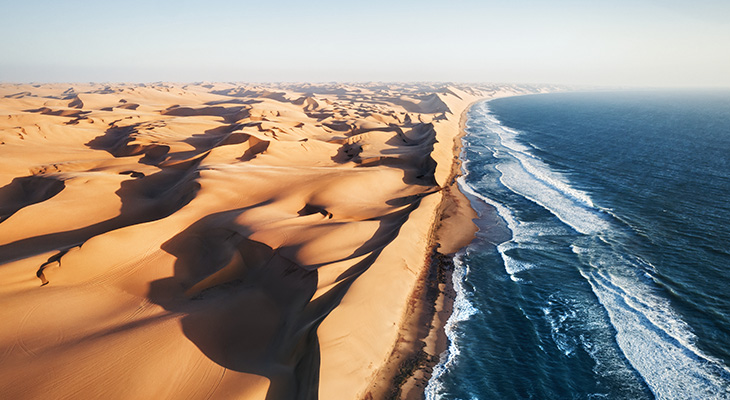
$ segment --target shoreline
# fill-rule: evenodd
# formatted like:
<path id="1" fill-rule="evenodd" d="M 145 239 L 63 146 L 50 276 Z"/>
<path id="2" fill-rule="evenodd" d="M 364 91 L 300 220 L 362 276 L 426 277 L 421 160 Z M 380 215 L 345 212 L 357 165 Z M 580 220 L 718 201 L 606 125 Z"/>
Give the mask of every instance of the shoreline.
<path id="1" fill-rule="evenodd" d="M 0 292 L 15 330 L 0 335 L 0 342 L 29 341 L 29 348 L 2 347 L 5 374 L 0 383 L 19 399 L 43 392 L 72 395 L 89 390 L 85 382 L 96 381 L 92 398 L 128 388 L 130 379 L 139 398 L 164 389 L 169 396 L 197 397 L 198 390 L 252 399 L 284 399 L 299 391 L 319 398 L 420 398 L 432 368 L 448 344 L 442 329 L 452 312 L 451 255 L 469 243 L 477 229 L 469 200 L 458 188 L 461 146 L 467 112 L 477 101 L 529 91 L 514 86 L 404 85 L 285 85 L 273 87 L 229 84 L 132 86 L 0 85 L 1 124 L 0 197 L 7 199 L 0 226 L 0 262 L 6 287 Z M 9 385 L 52 367 L 60 374 L 37 385 Z M 180 374 L 157 366 L 174 358 L 192 361 L 180 364 Z M 108 371 L 98 369 L 120 355 L 131 355 Z M 71 316 L 56 311 L 73 308 Z M 136 381 L 134 371 L 146 372 Z M 31 311 L 33 324 L 25 324 Z"/>
<path id="2" fill-rule="evenodd" d="M 442 191 L 443 196 L 436 210 L 429 235 L 423 272 L 409 301 L 408 311 L 399 331 L 399 338 L 389 359 L 386 363 L 387 382 L 381 376 L 381 388 L 375 387 L 369 392 L 380 395 L 372 397 L 365 396 L 366 400 L 378 398 L 416 400 L 424 398 L 425 390 L 434 368 L 441 360 L 441 356 L 448 350 L 449 340 L 445 331 L 445 327 L 452 313 L 456 294 L 453 285 L 454 256 L 471 243 L 480 229 L 475 222 L 479 216 L 470 198 L 460 190 L 457 179 L 463 175 L 461 154 L 463 147 L 462 139 L 466 134 L 467 114 L 476 104 L 498 98 L 537 94 L 537 92 L 499 92 L 487 94 L 482 93 L 478 99 L 468 104 L 461 112 L 458 125 L 459 133 L 453 137 L 453 160 L 447 182 Z M 417 332 L 417 338 L 413 340 L 413 331 Z M 497 218 L 496 210 L 490 208 Z"/>
<path id="3" fill-rule="evenodd" d="M 442 191 L 443 195 L 437 207 L 428 237 L 428 242 L 422 275 L 418 280 L 417 286 L 410 298 L 406 317 L 400 327 L 399 338 L 385 366 L 381 371 L 380 386 L 376 385 L 366 394 L 365 399 L 385 398 L 390 399 L 423 399 L 424 391 L 435 365 L 439 363 L 441 354 L 448 349 L 448 339 L 444 331 L 445 325 L 452 312 L 455 295 L 452 282 L 453 270 L 453 258 L 456 253 L 467 246 L 474 238 L 478 228 L 473 221 L 477 215 L 466 195 L 459 190 L 457 179 L 462 173 L 462 161 L 460 157 L 463 146 L 461 140 L 466 134 L 467 114 L 474 105 L 491 97 L 481 97 L 466 106 L 460 114 L 458 126 L 459 132 L 453 139 L 453 160 L 447 182 Z"/>
<path id="4" fill-rule="evenodd" d="M 488 99 L 482 98 L 471 103 L 462 111 L 459 122 L 459 133 L 454 139 L 454 160 L 444 196 L 439 206 L 438 217 L 434 222 L 434 231 L 429 246 L 430 258 L 430 270 L 437 275 L 438 294 L 433 304 L 434 309 L 431 315 L 431 328 L 425 340 L 426 348 L 432 350 L 430 360 L 421 369 L 422 381 L 420 386 L 411 381 L 405 399 L 421 399 L 434 368 L 440 361 L 441 355 L 448 349 L 449 343 L 444 329 L 452 313 L 456 294 L 453 287 L 454 258 L 457 253 L 468 246 L 474 239 L 478 229 L 474 221 L 478 216 L 465 194 L 460 190 L 457 180 L 463 173 L 462 169 L 463 161 L 460 156 L 463 148 L 462 138 L 466 135 L 466 124 L 469 112 L 474 105 Z M 449 215 L 449 210 L 454 215 Z"/>

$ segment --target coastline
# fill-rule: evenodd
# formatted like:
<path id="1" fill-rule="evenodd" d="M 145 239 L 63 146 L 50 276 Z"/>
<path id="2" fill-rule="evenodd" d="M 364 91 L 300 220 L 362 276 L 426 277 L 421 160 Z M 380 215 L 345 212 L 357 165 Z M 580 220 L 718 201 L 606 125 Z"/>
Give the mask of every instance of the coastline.
<path id="1" fill-rule="evenodd" d="M 638 195 L 621 203 L 606 194 L 606 188 L 622 187 L 622 179 L 603 181 L 599 172 L 611 168 L 617 160 L 596 161 L 582 181 L 570 174 L 607 151 L 599 138 L 616 132 L 611 119 L 636 107 L 639 97 L 598 94 L 591 96 L 554 96 L 554 101 L 542 102 L 533 98 L 515 99 L 515 103 L 496 101 L 476 106 L 465 145 L 468 175 L 460 180 L 467 193 L 499 208 L 513 240 L 498 246 L 490 233 L 481 232 L 466 254 L 460 252 L 453 281 L 458 294 L 455 310 L 445 329 L 453 342 L 426 389 L 427 398 L 511 397 L 564 390 L 574 396 L 647 397 L 669 393 L 707 393 L 709 398 L 722 392 L 723 364 L 694 363 L 694 359 L 678 364 L 676 355 L 687 348 L 661 337 L 667 326 L 640 323 L 647 315 L 657 317 L 656 308 L 667 312 L 659 321 L 699 321 L 693 317 L 660 307 L 667 300 L 656 292 L 656 286 L 631 273 L 616 281 L 615 274 L 651 265 L 659 246 L 646 253 L 627 251 L 634 236 L 625 235 L 619 226 L 600 219 L 604 210 L 624 205 L 624 215 L 641 216 L 642 201 L 656 193 Z M 692 131 L 666 126 L 664 130 L 651 129 L 673 111 L 662 110 L 651 121 L 630 117 L 625 126 L 635 126 L 642 136 L 660 142 L 657 132 L 671 132 L 668 137 L 690 141 Z M 625 341 L 628 330 L 647 348 L 662 348 L 649 362 Z M 549 364 L 540 385 L 533 386 L 536 380 L 519 372 L 529 368 L 533 359 L 541 365 Z M 581 241 L 593 228 L 611 237 L 617 247 Z M 625 301 L 638 295 L 644 294 L 648 303 L 630 311 L 641 318 L 626 319 Z M 614 351 L 593 353 L 583 361 L 574 355 L 583 350 L 603 347 Z M 658 110 L 667 98 L 641 98 L 651 104 L 645 108 Z M 697 373 L 686 380 L 674 366 L 680 365 Z M 515 385 L 504 386 L 502 370 L 509 370 Z M 599 311 L 608 316 L 599 325 L 590 317 Z M 611 364 L 610 374 L 590 367 Z M 589 281 L 588 290 L 564 282 L 582 282 Z M 564 286 L 566 290 L 558 297 L 549 289 Z M 581 257 L 562 257 L 568 247 Z M 520 349 L 528 349 L 535 357 L 520 357 Z M 512 130 L 506 120 L 516 125 L 527 124 L 524 129 Z M 533 118 L 549 108 L 551 117 Z M 585 146 L 572 146 L 587 134 Z M 652 365 L 669 365 L 657 374 Z M 577 198 L 588 199 L 583 203 L 569 204 Z M 504 301 L 502 293 L 511 293 L 510 301 Z M 636 153 L 619 161 L 636 160 Z M 536 210 L 549 212 L 536 218 Z M 611 114 L 602 109 L 611 104 Z M 481 215 L 483 208 L 472 202 Z M 595 264 L 597 259 L 614 261 Z M 525 147 L 513 146 L 516 139 Z M 597 381 L 599 387 L 584 384 Z M 480 220 L 480 229 L 489 222 Z M 540 326 L 527 323 L 540 320 Z M 650 152 L 651 146 L 639 151 Z M 672 145 L 659 149 L 669 151 Z M 661 164 L 663 168 L 677 163 Z M 554 160 L 570 160 L 563 164 Z M 652 232 L 661 233 L 655 226 Z"/>
<path id="2" fill-rule="evenodd" d="M 459 121 L 459 133 L 454 139 L 453 153 L 454 160 L 448 180 L 448 184 L 444 189 L 444 195 L 438 209 L 429 246 L 428 270 L 430 283 L 423 299 L 427 304 L 423 307 L 430 326 L 427 336 L 423 340 L 425 345 L 424 349 L 430 356 L 417 372 L 403 384 L 404 399 L 411 400 L 422 399 L 426 386 L 434 368 L 440 361 L 440 356 L 447 350 L 449 343 L 444 330 L 447 322 L 452 313 L 456 294 L 453 287 L 454 256 L 474 239 L 478 228 L 474 221 L 478 216 L 465 194 L 460 191 L 457 179 L 463 174 L 462 167 L 463 162 L 460 157 L 463 145 L 462 139 L 466 134 L 466 124 L 469 112 L 474 105 L 488 98 L 481 98 L 469 104 L 462 112 Z"/>
<path id="3" fill-rule="evenodd" d="M 226 393 L 237 398 L 291 399 L 294 392 L 309 398 L 387 398 L 395 385 L 405 398 L 419 398 L 432 367 L 447 344 L 442 332 L 453 302 L 448 257 L 469 242 L 476 229 L 469 201 L 459 190 L 461 139 L 468 109 L 478 100 L 526 91 L 512 86 L 473 87 L 438 84 L 244 86 L 233 84 L 158 85 L 0 85 L 1 134 L 0 197 L 7 200 L 0 226 L 0 278 L 9 283 L 0 292 L 12 330 L 0 334 L 1 390 L 20 399 L 44 392 L 100 395 L 130 389 L 140 398 L 159 392 L 171 397 Z M 51 367 L 59 374 L 36 385 L 14 385 Z M 158 366 L 170 359 L 186 360 L 176 372 Z"/>
<path id="4" fill-rule="evenodd" d="M 377 383 L 372 387 L 363 399 L 400 399 L 413 400 L 423 398 L 425 388 L 434 367 L 439 361 L 440 356 L 448 347 L 448 340 L 443 329 L 452 311 L 455 294 L 452 283 L 453 256 L 472 241 L 478 229 L 473 221 L 477 216 L 468 199 L 459 189 L 457 179 L 462 173 L 462 161 L 460 157 L 468 112 L 474 105 L 490 97 L 482 97 L 468 104 L 460 113 L 458 134 L 453 137 L 453 159 L 450 172 L 442 191 L 442 197 L 435 212 L 428 238 L 428 242 L 423 272 L 409 301 L 408 310 L 400 328 L 399 338 L 387 362 L 381 370 Z"/>
<path id="5" fill-rule="evenodd" d="M 409 308 L 402 323 L 398 340 L 375 385 L 372 385 L 364 400 L 383 398 L 388 399 L 419 400 L 424 398 L 425 390 L 434 368 L 440 361 L 441 356 L 448 349 L 449 341 L 444 329 L 452 313 L 456 294 L 453 285 L 454 256 L 469 245 L 480 228 L 474 223 L 477 218 L 492 219 L 499 225 L 499 217 L 496 210 L 489 205 L 481 211 L 493 213 L 492 217 L 478 216 L 471 199 L 460 189 L 457 179 L 463 175 L 461 154 L 463 146 L 462 139 L 466 134 L 466 126 L 469 110 L 478 103 L 498 98 L 533 94 L 544 91 L 522 91 L 511 89 L 482 94 L 462 110 L 459 120 L 459 133 L 453 137 L 453 159 L 450 172 L 442 191 L 443 195 L 433 218 L 426 254 L 423 273 L 409 301 Z"/>

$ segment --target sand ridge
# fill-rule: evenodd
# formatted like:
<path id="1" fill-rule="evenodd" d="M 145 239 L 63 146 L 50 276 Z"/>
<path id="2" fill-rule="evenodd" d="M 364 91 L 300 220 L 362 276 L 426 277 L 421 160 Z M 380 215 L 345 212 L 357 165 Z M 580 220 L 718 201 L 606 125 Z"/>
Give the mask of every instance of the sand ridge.
<path id="1" fill-rule="evenodd" d="M 407 303 L 423 274 L 432 227 L 445 189 L 449 188 L 460 117 L 468 105 L 480 98 L 535 91 L 511 86 L 465 86 L 438 84 L 268 84 L 149 84 L 0 84 L 0 282 L 0 394 L 5 398 L 155 398 L 362 399 L 390 356 L 408 310 Z"/>

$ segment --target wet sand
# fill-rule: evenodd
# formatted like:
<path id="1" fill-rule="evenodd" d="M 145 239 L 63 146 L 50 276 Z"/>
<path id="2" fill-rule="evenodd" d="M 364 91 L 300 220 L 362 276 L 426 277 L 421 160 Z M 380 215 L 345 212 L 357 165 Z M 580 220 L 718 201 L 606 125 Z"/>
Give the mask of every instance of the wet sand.
<path id="1" fill-rule="evenodd" d="M 358 399 L 393 390 L 392 371 L 423 342 L 428 355 L 440 353 L 438 328 L 449 313 L 448 284 L 436 261 L 466 244 L 474 230 L 469 205 L 457 189 L 459 123 L 468 105 L 481 98 L 524 92 L 524 88 L 488 86 L 406 85 L 310 85 L 162 84 L 99 84 L 0 85 L 0 315 L 0 393 L 9 398 L 143 398 Z M 410 396 L 428 374 L 421 362 L 403 385 L 402 396 Z"/>

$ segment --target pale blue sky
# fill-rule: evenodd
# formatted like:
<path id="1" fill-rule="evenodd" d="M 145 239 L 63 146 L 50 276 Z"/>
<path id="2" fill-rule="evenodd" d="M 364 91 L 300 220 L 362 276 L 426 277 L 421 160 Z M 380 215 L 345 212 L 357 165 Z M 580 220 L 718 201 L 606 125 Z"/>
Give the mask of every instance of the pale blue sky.
<path id="1" fill-rule="evenodd" d="M 559 0 L 471 1 L 315 1 L 250 2 L 213 0 L 203 1 L 0 1 L 0 81 L 12 82 L 97 81 L 294 81 L 436 81 L 547 83 L 646 86 L 730 86 L 730 1 L 692 0 L 645 0 L 608 2 Z"/>

